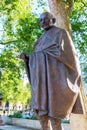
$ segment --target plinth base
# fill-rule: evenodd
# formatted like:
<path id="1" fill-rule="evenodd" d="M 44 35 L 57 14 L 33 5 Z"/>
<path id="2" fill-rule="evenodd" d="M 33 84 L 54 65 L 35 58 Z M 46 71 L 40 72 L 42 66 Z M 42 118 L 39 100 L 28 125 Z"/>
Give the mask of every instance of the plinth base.
<path id="1" fill-rule="evenodd" d="M 71 114 L 70 120 L 71 130 L 87 130 L 87 114 Z"/>

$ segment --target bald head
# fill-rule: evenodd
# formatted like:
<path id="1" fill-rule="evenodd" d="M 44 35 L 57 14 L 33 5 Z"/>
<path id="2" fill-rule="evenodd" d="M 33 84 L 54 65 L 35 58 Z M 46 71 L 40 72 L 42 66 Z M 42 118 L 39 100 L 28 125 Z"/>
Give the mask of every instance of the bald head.
<path id="1" fill-rule="evenodd" d="M 48 12 L 45 12 L 41 14 L 40 17 L 40 23 L 41 27 L 45 29 L 46 30 L 48 30 L 55 22 L 56 21 L 52 14 Z"/>
<path id="2" fill-rule="evenodd" d="M 53 17 L 53 15 L 51 13 L 47 12 L 43 12 L 40 16 L 40 17 L 45 16 L 49 18 L 50 19 L 54 18 Z"/>

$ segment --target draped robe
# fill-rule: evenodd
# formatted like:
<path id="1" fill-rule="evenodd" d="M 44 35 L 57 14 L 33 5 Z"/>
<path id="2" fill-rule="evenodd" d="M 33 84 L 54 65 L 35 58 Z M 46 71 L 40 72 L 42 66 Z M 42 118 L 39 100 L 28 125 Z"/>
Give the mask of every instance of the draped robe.
<path id="1" fill-rule="evenodd" d="M 38 114 L 41 116 L 47 114 L 48 116 L 62 118 L 68 118 L 71 113 L 71 112 L 80 113 L 82 112 L 82 107 L 81 102 L 79 97 L 81 77 L 80 67 L 79 66 L 77 54 L 75 48 L 71 39 L 68 33 L 64 30 L 63 29 L 52 26 L 49 30 L 44 33 L 37 41 L 35 45 L 35 52 L 29 55 L 29 60 L 30 61 L 26 62 L 26 67 L 28 75 L 28 77 L 32 87 L 32 108 L 38 111 Z"/>

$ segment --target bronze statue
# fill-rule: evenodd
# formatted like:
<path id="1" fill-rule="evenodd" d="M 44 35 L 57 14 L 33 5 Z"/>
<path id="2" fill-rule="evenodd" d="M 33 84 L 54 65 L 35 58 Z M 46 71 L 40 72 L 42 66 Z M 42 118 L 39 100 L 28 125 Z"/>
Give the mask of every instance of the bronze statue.
<path id="1" fill-rule="evenodd" d="M 81 80 L 81 74 L 78 62 L 78 60 L 74 45 L 68 33 L 63 29 L 54 26 L 55 21 L 56 21 L 52 14 L 45 12 L 40 15 L 40 22 L 41 26 L 45 31 L 43 35 L 36 41 L 35 46 L 35 52 L 31 54 L 28 55 L 23 53 L 19 57 L 25 61 L 25 63 L 27 72 L 29 80 L 32 86 L 32 107 L 36 112 L 39 118 L 42 128 L 42 130 L 50 130 L 48 124 L 49 119 L 51 123 L 52 130 L 62 130 L 61 121 L 61 119 L 69 118 L 71 113 L 71 112 L 78 113 L 83 113 L 82 106 L 80 101 L 79 92 L 79 88 Z"/>

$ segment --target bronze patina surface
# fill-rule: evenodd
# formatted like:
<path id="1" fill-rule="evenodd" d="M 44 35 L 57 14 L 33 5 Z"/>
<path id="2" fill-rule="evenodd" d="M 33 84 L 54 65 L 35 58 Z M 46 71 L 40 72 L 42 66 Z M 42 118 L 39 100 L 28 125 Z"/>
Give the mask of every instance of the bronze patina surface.
<path id="1" fill-rule="evenodd" d="M 20 55 L 25 57 L 24 58 L 24 59 L 28 76 L 30 82 L 32 87 L 32 108 L 38 111 L 38 115 L 41 116 L 47 115 L 50 117 L 59 118 L 63 119 L 64 118 L 69 118 L 71 112 L 76 113 L 82 113 L 82 108 L 80 100 L 79 92 L 80 92 L 79 88 L 80 86 L 81 78 L 80 65 L 79 67 L 78 57 L 72 40 L 67 31 L 64 30 L 53 25 L 55 22 L 55 20 L 51 14 L 47 13 L 43 13 L 40 17 L 40 21 L 41 27 L 43 27 L 45 30 L 44 34 L 36 41 L 35 45 L 35 49 L 34 53 L 27 55 Z"/>

